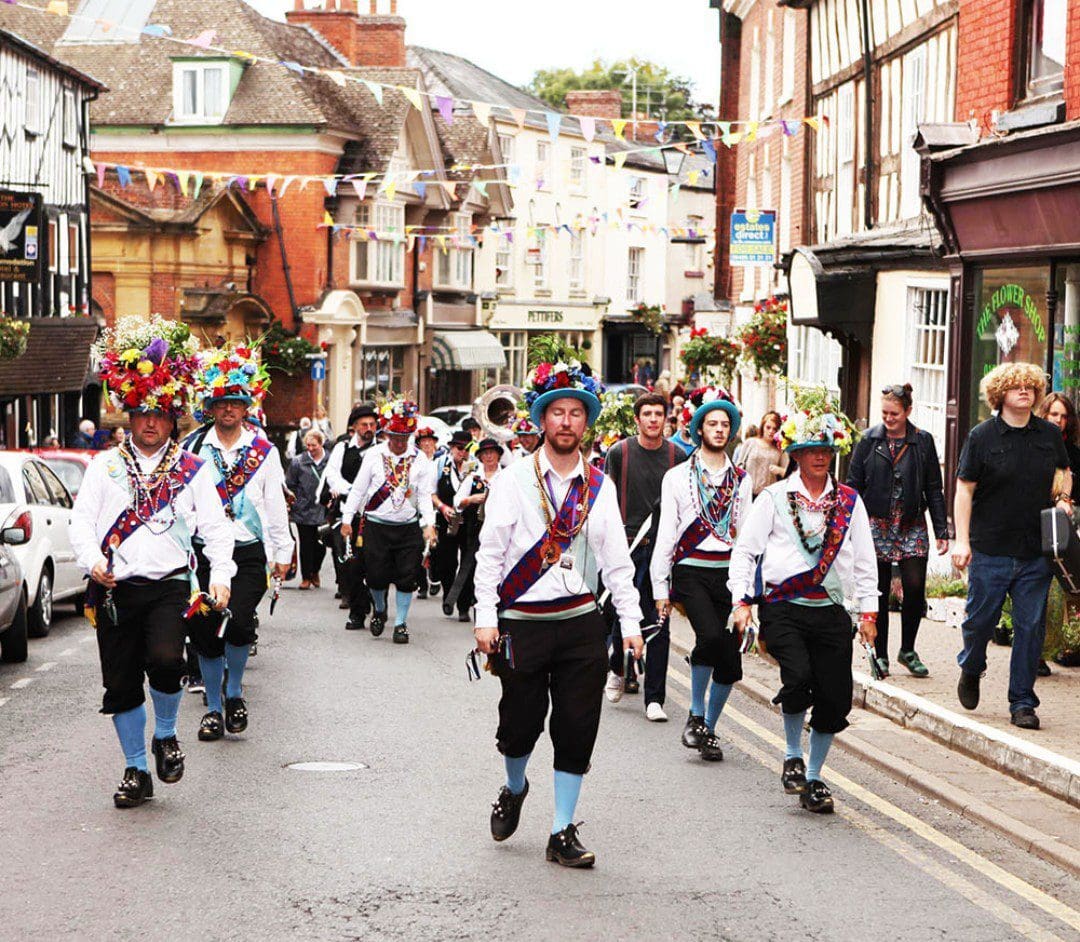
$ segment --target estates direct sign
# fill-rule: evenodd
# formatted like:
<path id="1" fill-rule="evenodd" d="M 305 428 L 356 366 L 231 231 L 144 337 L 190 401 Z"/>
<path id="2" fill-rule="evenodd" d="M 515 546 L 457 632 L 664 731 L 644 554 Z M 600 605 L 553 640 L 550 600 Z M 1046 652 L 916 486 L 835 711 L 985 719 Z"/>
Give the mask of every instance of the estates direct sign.
<path id="1" fill-rule="evenodd" d="M 737 209 L 732 213 L 730 227 L 730 265 L 738 267 L 770 267 L 775 264 L 777 245 L 776 210 Z"/>

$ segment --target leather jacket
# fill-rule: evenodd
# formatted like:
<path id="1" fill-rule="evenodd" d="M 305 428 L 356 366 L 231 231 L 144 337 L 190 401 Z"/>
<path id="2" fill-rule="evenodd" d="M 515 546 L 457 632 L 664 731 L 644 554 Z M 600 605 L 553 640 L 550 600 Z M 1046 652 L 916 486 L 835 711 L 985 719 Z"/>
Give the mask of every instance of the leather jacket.
<path id="1" fill-rule="evenodd" d="M 928 509 L 936 539 L 947 539 L 949 530 L 940 465 L 933 436 L 908 422 L 905 443 L 907 448 L 894 468 L 884 425 L 880 424 L 870 429 L 857 444 L 849 466 L 847 483 L 858 491 L 871 518 L 889 518 L 895 486 L 899 486 L 902 502 L 902 522 L 908 524 L 923 519 Z"/>

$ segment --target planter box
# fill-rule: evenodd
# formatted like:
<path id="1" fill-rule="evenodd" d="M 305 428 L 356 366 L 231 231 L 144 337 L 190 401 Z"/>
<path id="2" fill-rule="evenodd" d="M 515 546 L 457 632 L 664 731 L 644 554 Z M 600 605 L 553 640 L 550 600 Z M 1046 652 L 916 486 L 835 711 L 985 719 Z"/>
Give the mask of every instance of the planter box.
<path id="1" fill-rule="evenodd" d="M 927 619 L 944 623 L 952 627 L 959 627 L 963 620 L 967 599 L 950 597 L 948 598 L 928 598 L 927 603 Z"/>

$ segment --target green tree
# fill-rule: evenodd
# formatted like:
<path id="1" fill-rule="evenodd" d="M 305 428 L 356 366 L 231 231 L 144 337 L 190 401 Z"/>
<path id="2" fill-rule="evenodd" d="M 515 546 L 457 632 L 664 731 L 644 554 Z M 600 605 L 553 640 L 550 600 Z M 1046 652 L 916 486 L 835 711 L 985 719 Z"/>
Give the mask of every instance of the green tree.
<path id="1" fill-rule="evenodd" d="M 637 69 L 638 112 L 653 118 L 672 122 L 690 120 L 712 121 L 716 119 L 713 105 L 693 101 L 692 82 L 688 78 L 672 74 L 667 68 L 635 58 L 608 62 L 599 58 L 588 68 L 580 71 L 568 68 L 538 70 L 526 90 L 558 110 L 564 110 L 566 92 L 587 89 L 618 89 L 622 94 L 622 117 L 632 117 L 632 70 Z M 684 129 L 673 129 L 682 137 Z"/>

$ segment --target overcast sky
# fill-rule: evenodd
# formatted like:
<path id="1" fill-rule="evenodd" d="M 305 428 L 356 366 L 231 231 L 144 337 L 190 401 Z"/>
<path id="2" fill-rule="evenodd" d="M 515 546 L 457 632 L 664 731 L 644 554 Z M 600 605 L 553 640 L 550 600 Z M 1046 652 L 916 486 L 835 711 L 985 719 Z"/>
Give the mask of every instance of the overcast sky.
<path id="1" fill-rule="evenodd" d="M 398 0 L 399 13 L 407 20 L 406 42 L 459 54 L 514 84 L 525 85 L 537 69 L 555 67 L 585 68 L 597 57 L 612 60 L 635 56 L 651 60 L 693 80 L 696 100 L 717 104 L 719 85 L 718 13 L 704 0 L 667 0 L 663 3 L 630 4 L 622 0 L 541 0 L 537 4 L 514 0 Z M 293 7 L 293 0 L 247 0 L 264 14 L 278 18 Z M 379 0 L 379 11 L 389 10 L 388 0 Z M 359 0 L 360 8 L 365 11 L 369 0 Z M 314 7 L 319 0 L 307 0 Z"/>

